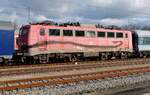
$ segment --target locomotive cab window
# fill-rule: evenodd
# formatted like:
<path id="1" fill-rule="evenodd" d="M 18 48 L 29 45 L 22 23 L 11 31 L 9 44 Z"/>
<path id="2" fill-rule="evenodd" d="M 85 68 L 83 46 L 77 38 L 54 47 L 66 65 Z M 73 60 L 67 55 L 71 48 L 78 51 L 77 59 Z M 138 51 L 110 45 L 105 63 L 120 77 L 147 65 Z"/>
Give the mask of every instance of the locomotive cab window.
<path id="1" fill-rule="evenodd" d="M 87 31 L 86 36 L 89 37 L 95 37 L 96 35 L 95 31 Z"/>
<path id="2" fill-rule="evenodd" d="M 30 27 L 22 27 L 19 31 L 19 35 L 23 36 L 27 35 L 30 30 Z"/>
<path id="3" fill-rule="evenodd" d="M 60 30 L 58 29 L 49 29 L 49 35 L 52 36 L 60 36 Z"/>
<path id="4" fill-rule="evenodd" d="M 75 36 L 81 37 L 85 36 L 85 32 L 84 31 L 76 30 L 75 32 Z"/>
<path id="5" fill-rule="evenodd" d="M 113 32 L 107 32 L 107 37 L 110 38 L 114 38 L 115 37 Z"/>
<path id="6" fill-rule="evenodd" d="M 98 35 L 96 36 L 101 37 L 105 37 L 105 32 L 98 32 Z"/>
<path id="7" fill-rule="evenodd" d="M 63 30 L 63 36 L 73 36 L 73 31 L 71 30 Z"/>
<path id="8" fill-rule="evenodd" d="M 116 33 L 116 37 L 119 38 L 123 38 L 123 33 Z"/>
<path id="9" fill-rule="evenodd" d="M 45 35 L 45 30 L 46 29 L 42 28 L 40 30 L 40 35 L 43 36 Z"/>

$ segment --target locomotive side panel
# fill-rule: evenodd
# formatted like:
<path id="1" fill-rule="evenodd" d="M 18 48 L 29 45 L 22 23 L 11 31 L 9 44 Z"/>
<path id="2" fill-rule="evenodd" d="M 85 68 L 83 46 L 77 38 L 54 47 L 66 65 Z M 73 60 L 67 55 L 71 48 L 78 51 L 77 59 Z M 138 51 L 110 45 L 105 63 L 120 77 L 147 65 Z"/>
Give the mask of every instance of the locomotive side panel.
<path id="1" fill-rule="evenodd" d="M 76 29 L 68 28 L 48 27 L 38 26 L 34 26 L 31 28 L 31 32 L 27 35 L 29 35 L 28 42 L 29 47 L 30 55 L 44 54 L 53 53 L 62 53 L 81 52 L 99 52 L 118 51 L 127 51 L 131 52 L 132 50 L 132 37 L 130 31 L 117 31 L 111 30 L 114 35 L 113 37 L 107 37 L 109 32 L 105 31 L 106 35 L 105 37 L 97 37 L 98 33 L 97 31 L 102 31 L 100 30 L 94 30 L 90 29 L 95 33 L 93 37 L 89 37 L 89 35 L 87 35 L 87 31 L 90 31 L 86 29 L 79 29 L 85 32 L 85 35 L 81 37 L 76 36 L 75 31 Z M 63 30 L 72 30 L 72 35 L 70 36 L 64 36 L 63 34 Z M 122 33 L 122 37 L 117 38 L 116 35 L 118 33 Z M 56 31 L 60 33 L 57 34 L 50 34 L 51 30 L 52 32 Z M 39 34 L 41 33 L 39 32 L 44 31 L 44 35 Z"/>
<path id="2" fill-rule="evenodd" d="M 59 57 L 63 58 L 75 56 L 100 56 L 104 57 L 109 55 L 109 57 L 125 55 L 127 56 L 127 53 L 131 53 L 132 51 L 132 36 L 130 31 L 122 30 L 101 29 L 97 28 L 92 28 L 80 27 L 68 26 L 70 27 L 44 25 L 29 25 L 30 28 L 29 28 L 25 26 L 24 29 L 27 29 L 27 34 L 19 37 L 20 41 L 22 41 L 24 47 L 26 45 L 27 50 L 23 49 L 24 56 L 28 56 L 32 58 L 40 60 L 44 60 L 44 62 L 48 62 L 49 59 L 59 58 Z M 103 31 L 105 35 L 102 33 Z"/>
<path id="3" fill-rule="evenodd" d="M 26 55 L 31 56 L 41 54 L 43 53 L 44 55 L 44 53 L 47 49 L 47 44 L 46 43 L 47 39 L 47 35 L 46 30 L 42 27 L 38 25 L 31 25 L 30 28 L 30 30 L 28 34 L 28 39 L 27 40 L 28 44 L 27 47 L 28 45 L 28 50 L 26 54 Z"/>

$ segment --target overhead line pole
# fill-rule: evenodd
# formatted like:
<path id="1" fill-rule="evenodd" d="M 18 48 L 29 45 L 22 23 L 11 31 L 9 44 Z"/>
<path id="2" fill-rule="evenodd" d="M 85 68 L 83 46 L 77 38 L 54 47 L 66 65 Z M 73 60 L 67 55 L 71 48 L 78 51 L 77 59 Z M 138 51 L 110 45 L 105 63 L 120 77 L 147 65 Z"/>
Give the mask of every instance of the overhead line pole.
<path id="1" fill-rule="evenodd" d="M 28 8 L 28 21 L 30 24 L 31 20 L 31 10 L 29 6 Z"/>

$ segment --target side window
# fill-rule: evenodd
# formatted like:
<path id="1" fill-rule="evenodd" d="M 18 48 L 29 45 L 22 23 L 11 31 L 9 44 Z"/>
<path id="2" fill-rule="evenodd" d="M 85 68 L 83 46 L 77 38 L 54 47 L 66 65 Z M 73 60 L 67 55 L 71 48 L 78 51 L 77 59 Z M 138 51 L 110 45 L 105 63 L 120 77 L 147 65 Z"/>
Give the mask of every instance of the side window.
<path id="1" fill-rule="evenodd" d="M 75 36 L 81 37 L 85 36 L 85 32 L 84 31 L 76 30 L 75 32 Z"/>
<path id="2" fill-rule="evenodd" d="M 150 37 L 143 37 L 143 44 L 145 45 L 149 45 L 150 43 Z"/>
<path id="3" fill-rule="evenodd" d="M 105 37 L 105 32 L 98 32 L 98 35 L 96 36 L 101 37 Z"/>
<path id="4" fill-rule="evenodd" d="M 40 30 L 40 35 L 43 36 L 45 35 L 45 30 L 46 29 L 42 28 Z"/>
<path id="5" fill-rule="evenodd" d="M 71 30 L 63 30 L 63 36 L 73 36 L 73 31 Z"/>
<path id="6" fill-rule="evenodd" d="M 143 45 L 144 43 L 144 38 L 140 37 L 139 40 L 138 40 L 140 45 Z"/>
<path id="7" fill-rule="evenodd" d="M 49 36 L 60 36 L 60 30 L 58 29 L 49 29 Z"/>
<path id="8" fill-rule="evenodd" d="M 96 35 L 95 31 L 87 31 L 87 37 L 95 37 Z"/>
<path id="9" fill-rule="evenodd" d="M 123 38 L 123 33 L 116 33 L 116 37 L 119 38 Z"/>
<path id="10" fill-rule="evenodd" d="M 114 32 L 107 32 L 107 37 L 110 38 L 114 38 Z"/>
<path id="11" fill-rule="evenodd" d="M 125 37 L 126 38 L 128 38 L 128 34 L 126 32 Z"/>

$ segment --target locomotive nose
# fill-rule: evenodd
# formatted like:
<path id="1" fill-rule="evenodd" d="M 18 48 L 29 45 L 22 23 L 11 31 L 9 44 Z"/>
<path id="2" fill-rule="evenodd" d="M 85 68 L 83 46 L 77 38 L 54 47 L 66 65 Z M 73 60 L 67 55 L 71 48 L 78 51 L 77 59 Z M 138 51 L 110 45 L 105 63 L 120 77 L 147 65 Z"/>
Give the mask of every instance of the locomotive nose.
<path id="1" fill-rule="evenodd" d="M 18 39 L 17 37 L 16 42 L 19 47 L 21 44 L 21 42 L 19 38 Z"/>
<path id="2" fill-rule="evenodd" d="M 17 45 L 20 47 L 28 46 L 27 45 L 26 41 L 25 41 L 22 39 L 18 37 L 17 40 Z"/>

